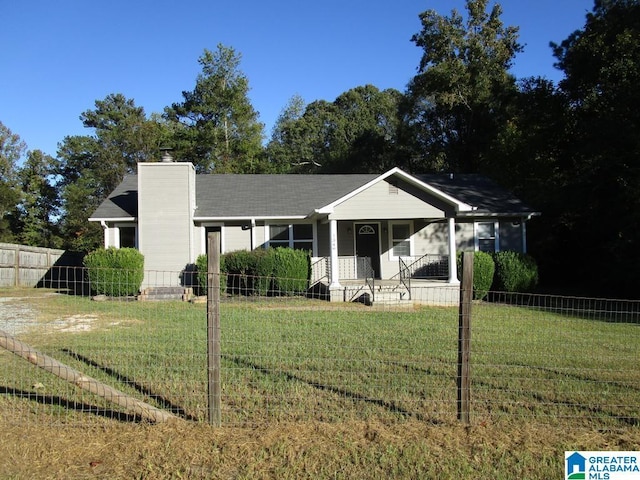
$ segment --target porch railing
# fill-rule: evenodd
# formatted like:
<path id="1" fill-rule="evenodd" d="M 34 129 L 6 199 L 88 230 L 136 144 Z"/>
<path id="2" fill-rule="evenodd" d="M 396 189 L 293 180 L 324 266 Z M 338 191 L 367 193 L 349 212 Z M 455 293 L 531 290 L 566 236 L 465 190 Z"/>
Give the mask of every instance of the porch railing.
<path id="1" fill-rule="evenodd" d="M 341 280 L 353 280 L 358 278 L 359 264 L 363 257 L 345 256 L 340 256 L 338 259 L 338 275 Z M 312 257 L 311 262 L 311 283 L 312 285 L 320 282 L 329 280 L 330 264 L 330 257 Z"/>
<path id="2" fill-rule="evenodd" d="M 313 286 L 321 282 L 326 281 L 328 284 L 329 276 L 329 257 L 311 257 L 310 276 L 310 286 Z"/>
<path id="3" fill-rule="evenodd" d="M 433 254 L 427 254 L 419 257 L 413 256 L 400 257 L 399 262 L 399 271 L 398 276 L 402 282 L 402 277 L 417 279 L 447 279 L 449 275 L 449 255 Z"/>

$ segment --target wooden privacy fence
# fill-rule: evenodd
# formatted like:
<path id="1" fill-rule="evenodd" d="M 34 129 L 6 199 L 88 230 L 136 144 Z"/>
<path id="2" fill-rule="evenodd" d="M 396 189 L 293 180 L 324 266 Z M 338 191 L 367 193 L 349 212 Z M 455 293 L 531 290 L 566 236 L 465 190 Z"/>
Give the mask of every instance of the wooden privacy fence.
<path id="1" fill-rule="evenodd" d="M 59 267 L 66 266 L 73 267 L 82 265 L 83 254 L 63 250 L 4 243 L 0 243 L 0 287 L 11 287 L 15 286 L 32 287 L 37 286 L 52 274 L 52 267 Z M 61 269 L 56 269 L 58 273 Z"/>

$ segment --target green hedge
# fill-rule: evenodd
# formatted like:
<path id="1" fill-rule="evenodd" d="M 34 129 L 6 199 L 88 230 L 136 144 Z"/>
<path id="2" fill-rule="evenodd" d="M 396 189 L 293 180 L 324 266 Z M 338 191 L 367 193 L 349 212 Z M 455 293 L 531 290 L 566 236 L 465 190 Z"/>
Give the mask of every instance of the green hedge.
<path id="1" fill-rule="evenodd" d="M 227 253 L 221 256 L 221 267 L 223 286 L 228 293 L 250 295 L 297 294 L 307 290 L 310 271 L 309 252 L 287 248 L 270 248 L 268 249 L 257 249 L 252 251 L 242 250 Z M 198 258 L 196 263 L 200 288 L 206 293 L 206 285 L 207 257 L 203 255 Z"/>
<path id="2" fill-rule="evenodd" d="M 138 250 L 131 248 L 120 248 L 110 247 L 106 249 L 98 249 L 86 255 L 84 259 L 84 265 L 87 269 L 91 289 L 96 294 L 116 297 L 121 296 L 130 296 L 138 294 L 144 278 L 144 257 Z"/>
<path id="3" fill-rule="evenodd" d="M 296 250 L 288 248 L 277 248 L 273 249 L 269 249 L 273 258 L 271 262 L 272 272 L 272 276 L 274 280 L 273 289 L 282 294 L 293 294 L 306 291 L 309 285 L 310 271 L 310 260 L 308 252 L 301 250 Z"/>
<path id="4" fill-rule="evenodd" d="M 198 295 L 206 295 L 207 289 L 207 281 L 208 259 L 207 255 L 203 254 L 196 258 L 196 271 L 199 290 Z M 221 291 L 226 291 L 227 287 L 227 275 L 224 274 L 225 270 L 225 258 L 223 254 L 220 258 L 220 272 L 221 270 L 220 283 Z"/>
<path id="5" fill-rule="evenodd" d="M 530 292 L 534 290 L 538 283 L 538 268 L 534 259 L 528 255 L 512 251 L 494 252 L 493 257 L 495 264 L 495 272 L 492 290 L 510 292 Z"/>
<path id="6" fill-rule="evenodd" d="M 474 299 L 481 300 L 485 298 L 492 285 L 495 271 L 495 264 L 491 255 L 485 252 L 479 251 L 474 252 L 473 284 L 474 294 Z M 462 252 L 460 252 L 457 259 L 458 276 L 461 280 L 462 270 Z"/>

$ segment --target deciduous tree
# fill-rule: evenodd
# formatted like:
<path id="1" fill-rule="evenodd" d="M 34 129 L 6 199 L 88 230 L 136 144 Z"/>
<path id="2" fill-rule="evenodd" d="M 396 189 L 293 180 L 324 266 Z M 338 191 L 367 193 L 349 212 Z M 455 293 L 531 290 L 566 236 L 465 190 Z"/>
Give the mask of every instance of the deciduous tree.
<path id="1" fill-rule="evenodd" d="M 508 108 L 516 92 L 515 79 L 509 72 L 514 56 L 523 49 L 518 42 L 518 27 L 505 27 L 501 19 L 502 9 L 497 3 L 487 12 L 488 0 L 466 0 L 466 19 L 455 10 L 448 16 L 443 16 L 430 9 L 420 15 L 423 29 L 412 37 L 412 41 L 424 51 L 416 74 L 409 84 L 408 99 L 404 115 L 408 137 L 414 139 L 413 154 L 422 158 L 425 170 L 444 170 L 468 172 L 483 172 L 490 162 L 489 155 L 491 144 L 508 118 Z"/>
<path id="2" fill-rule="evenodd" d="M 559 84 L 560 94 L 567 99 L 571 124 L 568 133 L 570 142 L 566 150 L 567 160 L 563 168 L 565 180 L 563 212 L 556 221 L 568 232 L 566 237 L 573 250 L 567 254 L 572 261 L 576 279 L 589 282 L 592 289 L 614 295 L 638 296 L 636 286 L 640 281 L 640 235 L 637 226 L 640 221 L 640 94 L 638 87 L 640 79 L 640 3 L 632 0 L 596 0 L 593 11 L 586 15 L 585 25 L 559 44 L 553 44 L 557 65 L 566 74 Z"/>
<path id="3" fill-rule="evenodd" d="M 302 173 L 336 173 L 381 172 L 396 164 L 399 121 L 398 108 L 403 94 L 393 89 L 381 91 L 372 84 L 354 88 L 340 95 L 332 102 L 321 100 L 315 101 L 306 106 L 304 113 L 300 114 L 301 109 L 299 104 L 295 105 L 296 110 L 286 110 L 276 124 L 273 137 L 267 149 L 270 158 L 290 165 L 290 171 Z"/>

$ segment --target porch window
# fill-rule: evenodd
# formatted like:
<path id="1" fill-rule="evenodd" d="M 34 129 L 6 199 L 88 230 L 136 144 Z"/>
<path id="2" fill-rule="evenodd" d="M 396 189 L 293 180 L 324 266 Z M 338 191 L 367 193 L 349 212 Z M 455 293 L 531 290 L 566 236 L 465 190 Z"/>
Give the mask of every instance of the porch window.
<path id="1" fill-rule="evenodd" d="M 395 223 L 390 225 L 392 252 L 392 257 L 409 256 L 411 255 L 411 244 L 410 240 L 411 234 L 411 223 Z"/>
<path id="2" fill-rule="evenodd" d="M 476 250 L 490 253 L 499 251 L 498 240 L 498 234 L 497 236 L 498 229 L 497 222 L 478 222 L 476 225 Z"/>
<path id="3" fill-rule="evenodd" d="M 136 226 L 119 226 L 116 230 L 116 240 L 118 248 L 137 248 L 136 235 Z"/>
<path id="4" fill-rule="evenodd" d="M 312 251 L 313 247 L 313 224 L 293 224 L 291 225 L 270 225 L 269 230 L 270 234 L 269 243 L 270 247 L 287 247 L 296 249 Z"/>

